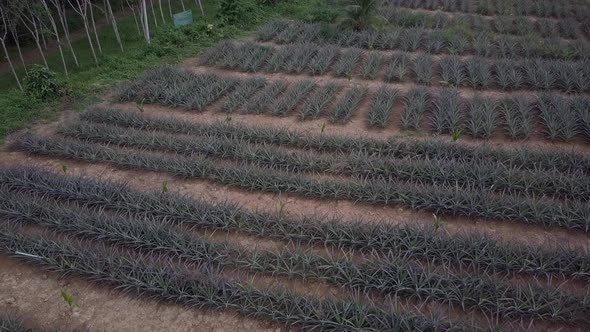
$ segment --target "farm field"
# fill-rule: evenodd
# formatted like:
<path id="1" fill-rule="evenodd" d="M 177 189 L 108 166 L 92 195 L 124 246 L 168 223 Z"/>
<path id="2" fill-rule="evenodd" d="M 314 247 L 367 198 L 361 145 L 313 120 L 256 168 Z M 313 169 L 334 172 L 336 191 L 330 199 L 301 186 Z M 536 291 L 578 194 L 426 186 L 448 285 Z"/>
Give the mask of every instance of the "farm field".
<path id="1" fill-rule="evenodd" d="M 137 331 L 274 331 L 297 330 L 358 331 L 586 331 L 590 322 L 590 3 L 582 0 L 549 1 L 459 0 L 382 0 L 378 11 L 389 24 L 377 31 L 342 29 L 333 25 L 275 18 L 245 38 L 221 41 L 179 65 L 151 68 L 136 79 L 120 83 L 84 112 L 65 112 L 59 120 L 12 134 L 0 151 L 0 314 L 0 329 L 19 330 L 21 325 L 42 330 Z"/>

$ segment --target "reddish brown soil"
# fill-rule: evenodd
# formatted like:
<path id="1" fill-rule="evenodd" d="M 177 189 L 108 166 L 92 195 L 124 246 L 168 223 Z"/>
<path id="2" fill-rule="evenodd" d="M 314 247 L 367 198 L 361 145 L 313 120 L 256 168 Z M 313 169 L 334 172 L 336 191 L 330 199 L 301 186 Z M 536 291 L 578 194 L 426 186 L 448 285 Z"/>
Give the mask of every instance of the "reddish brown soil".
<path id="1" fill-rule="evenodd" d="M 266 127 L 273 126 L 318 135 L 324 127 L 323 133 L 327 135 L 342 135 L 350 137 L 362 137 L 380 139 L 387 139 L 393 137 L 409 137 L 419 139 L 432 139 L 432 134 L 428 132 L 408 131 L 402 130 L 399 125 L 399 119 L 402 108 L 402 103 L 398 101 L 394 107 L 393 113 L 389 126 L 383 129 L 368 129 L 366 121 L 370 103 L 371 90 L 368 95 L 347 124 L 331 124 L 325 115 L 317 119 L 301 121 L 298 116 L 299 109 L 296 109 L 287 116 L 283 117 L 270 116 L 263 114 L 248 114 L 234 113 L 230 114 L 231 121 L 248 125 Z M 498 128 L 495 134 L 490 140 L 475 139 L 466 134 L 460 137 L 460 143 L 472 146 L 484 146 L 502 148 L 513 148 L 540 149 L 576 152 L 586 154 L 590 154 L 590 145 L 581 139 L 570 142 L 552 142 L 545 139 L 539 131 L 535 132 L 530 139 L 519 141 L 512 140 Z M 228 117 L 226 113 L 216 112 L 224 101 L 221 100 L 207 108 L 205 112 L 196 112 L 186 111 L 181 108 L 170 108 L 157 105 L 144 105 L 146 112 L 160 116 L 171 116 L 191 121 L 211 123 L 215 122 L 226 121 Z M 114 107 L 132 111 L 137 110 L 133 103 L 115 104 Z M 451 141 L 450 135 L 438 135 L 437 139 Z M 428 129 L 429 115 L 425 115 L 423 127 Z M 333 110 L 329 106 L 324 114 L 329 114 Z M 280 79 L 289 80 L 290 76 L 284 76 Z M 248 75 L 243 72 L 235 75 Z M 354 81 L 348 84 L 359 84 Z M 103 106 L 109 107 L 108 103 Z"/>
<path id="2" fill-rule="evenodd" d="M 0 256 L 0 311 L 16 312 L 22 319 L 26 327 L 60 331 L 66 329 L 86 329 L 93 331 L 215 331 L 223 332 L 244 331 L 281 331 L 280 327 L 274 326 L 227 311 L 223 312 L 191 309 L 187 307 L 139 298 L 131 294 L 125 295 L 106 286 L 101 286 L 72 277 L 61 278 L 58 274 L 45 272 L 39 269 L 22 264 L 11 258 Z M 61 296 L 61 290 L 72 294 L 80 306 L 77 308 L 69 308 Z"/>

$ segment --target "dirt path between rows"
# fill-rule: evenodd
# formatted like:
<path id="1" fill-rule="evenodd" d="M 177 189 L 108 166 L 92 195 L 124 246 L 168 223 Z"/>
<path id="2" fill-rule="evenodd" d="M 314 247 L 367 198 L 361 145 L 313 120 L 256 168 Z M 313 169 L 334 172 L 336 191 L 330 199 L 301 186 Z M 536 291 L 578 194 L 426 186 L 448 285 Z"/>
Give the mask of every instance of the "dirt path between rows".
<path id="1" fill-rule="evenodd" d="M 296 217 L 304 215 L 315 215 L 338 218 L 344 221 L 381 222 L 396 224 L 408 223 L 413 224 L 431 225 L 433 221 L 432 213 L 425 211 L 417 211 L 403 206 L 365 203 L 346 200 L 316 199 L 289 194 L 276 194 L 257 191 L 253 192 L 201 179 L 182 179 L 164 173 L 140 170 L 128 170 L 105 163 L 92 164 L 51 157 L 43 157 L 5 150 L 1 152 L 2 157 L 0 165 L 29 165 L 34 164 L 50 170 L 59 171 L 65 163 L 68 167 L 68 173 L 77 174 L 88 174 L 96 177 L 128 182 L 139 189 L 148 190 L 159 190 L 163 181 L 169 182 L 169 190 L 215 203 L 229 201 L 252 210 L 275 212 L 283 204 L 285 212 Z M 520 223 L 460 217 L 445 216 L 446 230 L 453 234 L 468 232 L 478 232 L 499 240 L 528 243 L 537 245 L 550 244 L 568 244 L 590 250 L 590 236 L 583 233 L 556 228 L 542 227 Z M 170 116 L 200 123 L 210 123 L 224 121 L 225 114 L 209 111 L 199 113 L 189 112 L 176 112 L 164 107 L 144 105 L 145 115 Z M 307 132 L 315 127 L 307 122 L 301 122 L 292 118 L 275 118 L 262 115 L 251 118 L 247 116 L 232 119 L 237 123 L 273 127 L 281 127 L 302 132 Z M 58 122 L 48 125 L 38 127 L 36 131 L 46 135 L 51 135 L 59 124 L 75 118 L 76 113 L 68 113 Z M 327 134 L 336 129 L 340 135 L 347 134 L 353 137 L 360 137 L 365 131 L 352 124 L 342 128 L 326 129 Z M 135 107 L 131 104 L 119 104 L 122 108 L 132 111 Z"/>
<path id="2" fill-rule="evenodd" d="M 62 277 L 55 273 L 43 272 L 38 268 L 25 265 L 12 258 L 0 256 L 0 312 L 15 312 L 17 316 L 22 318 L 27 328 L 60 331 L 71 329 L 94 331 L 192 331 L 210 332 L 259 331 L 277 332 L 284 329 L 227 311 L 196 310 L 188 307 L 140 298 L 131 294 L 123 294 L 107 286 L 99 286 L 72 276 Z M 70 309 L 61 296 L 61 291 L 65 291 L 73 295 L 80 307 Z"/>

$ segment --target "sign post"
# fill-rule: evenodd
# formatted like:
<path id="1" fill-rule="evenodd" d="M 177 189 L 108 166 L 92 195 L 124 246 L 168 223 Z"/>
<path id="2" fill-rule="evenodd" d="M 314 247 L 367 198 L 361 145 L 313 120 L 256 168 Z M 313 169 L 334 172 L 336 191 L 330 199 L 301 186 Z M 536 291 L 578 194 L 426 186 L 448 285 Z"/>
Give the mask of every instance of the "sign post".
<path id="1" fill-rule="evenodd" d="M 174 25 L 175 27 L 179 27 L 187 25 L 191 25 L 193 21 L 192 15 L 192 11 L 191 10 L 187 10 L 173 15 Z"/>

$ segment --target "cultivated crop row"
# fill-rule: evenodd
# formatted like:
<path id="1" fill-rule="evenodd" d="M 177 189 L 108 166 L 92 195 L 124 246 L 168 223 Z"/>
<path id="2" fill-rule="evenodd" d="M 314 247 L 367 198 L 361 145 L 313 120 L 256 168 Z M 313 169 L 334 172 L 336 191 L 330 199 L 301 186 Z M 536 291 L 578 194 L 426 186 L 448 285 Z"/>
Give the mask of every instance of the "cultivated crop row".
<path id="1" fill-rule="evenodd" d="M 370 52 L 367 56 L 363 63 L 362 68 L 361 75 L 364 79 L 368 79 L 372 80 L 376 78 L 381 68 L 384 61 L 385 56 L 378 52 Z"/>
<path id="2" fill-rule="evenodd" d="M 431 96 L 425 89 L 414 89 L 408 93 L 405 99 L 405 107 L 402 114 L 402 128 L 419 129 L 425 110 L 432 115 L 430 119 L 433 130 L 439 133 L 452 133 L 456 131 L 468 131 L 473 137 L 490 138 L 500 126 L 512 139 L 527 139 L 534 133 L 537 119 L 541 122 L 543 134 L 551 140 L 572 141 L 575 137 L 580 136 L 590 139 L 588 121 L 590 117 L 590 99 L 583 97 L 571 99 L 555 95 L 541 95 L 535 101 L 524 95 L 518 95 L 497 100 L 476 96 L 468 102 L 463 100 L 456 89 L 444 89 L 436 96 Z"/>
<path id="3" fill-rule="evenodd" d="M 362 252 L 390 254 L 399 257 L 404 256 L 435 263 L 491 273 L 524 273 L 536 275 L 552 275 L 586 279 L 590 278 L 587 254 L 562 246 L 552 248 L 534 247 L 511 243 L 500 243 L 484 236 L 469 234 L 450 236 L 433 228 L 423 228 L 407 225 L 395 225 L 387 223 L 346 222 L 308 215 L 300 219 L 291 219 L 279 214 L 251 212 L 226 202 L 214 205 L 170 192 L 137 191 L 125 184 L 94 179 L 86 177 L 66 176 L 37 169 L 24 168 L 0 170 L 0 181 L 4 190 L 10 190 L 68 201 L 101 209 L 113 209 L 131 217 L 136 216 L 140 218 L 148 213 L 157 221 L 179 224 L 191 227 L 225 231 L 234 231 L 304 245 L 318 245 L 341 249 L 358 250 Z"/>
<path id="4" fill-rule="evenodd" d="M 206 106 L 217 100 L 233 88 L 236 83 L 235 79 L 228 78 L 213 74 L 195 74 L 188 70 L 167 67 L 147 71 L 141 78 L 127 83 L 120 87 L 115 98 L 120 101 L 135 101 L 139 103 L 156 103 L 169 106 L 181 106 L 188 109 L 201 111 Z"/>
<path id="5" fill-rule="evenodd" d="M 462 14 L 456 13 L 449 15 L 439 11 L 433 12 L 420 12 L 418 13 L 396 7 L 386 7 L 381 9 L 382 14 L 387 20 L 390 25 L 405 28 L 445 29 L 450 30 L 456 29 L 460 33 L 466 33 L 460 29 L 468 28 L 476 33 L 486 32 L 486 33 L 509 34 L 523 36 L 528 36 L 537 34 L 543 37 L 560 37 L 570 39 L 578 38 L 579 34 L 577 31 L 579 25 L 574 18 L 565 18 L 558 20 L 545 19 L 541 18 L 535 20 L 522 16 L 494 16 L 490 18 L 472 14 Z"/>
<path id="6" fill-rule="evenodd" d="M 458 91 L 454 89 L 444 89 L 433 104 L 431 119 L 433 129 L 438 133 L 453 133 L 460 129 L 460 127 L 462 120 L 462 115 L 460 103 L 460 99 Z"/>
<path id="7" fill-rule="evenodd" d="M 427 89 L 421 88 L 417 88 L 409 91 L 404 98 L 404 107 L 401 113 L 401 127 L 406 130 L 409 129 L 419 130 L 421 128 L 423 116 L 430 107 L 430 94 Z"/>
<path id="8" fill-rule="evenodd" d="M 279 98 L 270 106 L 270 110 L 272 114 L 282 116 L 286 115 L 295 108 L 296 105 L 301 102 L 304 98 L 311 90 L 315 88 L 315 83 L 310 80 L 305 80 L 293 84 L 289 86 L 283 95 Z"/>
<path id="9" fill-rule="evenodd" d="M 322 152 L 369 155 L 379 157 L 422 159 L 453 160 L 460 162 L 480 162 L 489 161 L 526 170 L 538 170 L 555 171 L 570 174 L 580 174 L 590 175 L 590 158 L 581 154 L 570 151 L 544 150 L 525 148 L 506 149 L 492 148 L 488 145 L 480 146 L 471 146 L 446 142 L 434 139 L 416 140 L 404 138 L 391 137 L 387 140 L 382 140 L 334 135 L 308 133 L 304 134 L 282 128 L 260 127 L 251 127 L 230 123 L 194 123 L 178 119 L 158 117 L 112 109 L 94 108 L 81 114 L 81 119 L 89 122 L 109 124 L 143 130 L 158 130 L 172 133 L 196 135 L 209 135 L 217 137 L 229 138 L 252 143 L 273 144 Z"/>
<path id="10" fill-rule="evenodd" d="M 364 100 L 367 94 L 367 88 L 355 86 L 348 90 L 342 97 L 335 106 L 330 120 L 335 123 L 340 123 L 347 122 L 352 116 L 355 110 L 359 107 L 360 103 Z"/>
<path id="11" fill-rule="evenodd" d="M 379 179 L 318 179 L 301 173 L 280 171 L 271 168 L 251 165 L 222 165 L 204 157 L 190 157 L 164 155 L 138 151 L 129 151 L 69 138 L 51 138 L 32 135 L 24 135 L 17 138 L 12 145 L 13 148 L 29 153 L 90 162 L 105 162 L 121 167 L 162 172 L 185 178 L 197 178 L 234 186 L 247 190 L 275 193 L 290 193 L 308 197 L 321 198 L 344 199 L 376 204 L 400 204 L 419 210 L 427 210 L 439 214 L 521 222 L 539 225 L 555 226 L 585 232 L 590 231 L 590 207 L 587 203 L 578 201 L 567 201 L 563 202 L 549 199 L 499 195 L 491 190 L 464 188 L 453 186 L 424 185 Z"/>
<path id="12" fill-rule="evenodd" d="M 131 147 L 147 150 L 162 150 L 190 156 L 196 154 L 238 161 L 287 171 L 320 173 L 385 179 L 435 185 L 454 185 L 463 187 L 484 189 L 491 188 L 503 194 L 531 194 L 537 196 L 545 195 L 585 201 L 590 200 L 590 178 L 582 175 L 568 176 L 558 172 L 526 171 L 492 162 L 482 162 L 478 163 L 430 160 L 419 160 L 380 158 L 364 154 L 322 154 L 302 152 L 295 154 L 277 147 L 249 143 L 234 139 L 214 136 L 206 132 L 201 135 L 189 138 L 174 136 L 164 132 L 144 131 L 108 125 L 79 122 L 58 129 L 61 134 L 92 142 Z"/>
<path id="13" fill-rule="evenodd" d="M 369 109 L 368 118 L 368 125 L 371 127 L 378 127 L 382 128 L 386 127 L 389 121 L 393 111 L 393 107 L 399 94 L 397 90 L 382 86 L 377 92 L 373 98 L 371 105 Z"/>
<path id="14" fill-rule="evenodd" d="M 590 40 L 590 16 L 588 17 L 586 17 L 582 22 L 580 27 L 582 32 L 586 38 L 586 39 Z"/>
<path id="15" fill-rule="evenodd" d="M 532 16 L 553 18 L 574 18 L 581 20 L 587 17 L 590 13 L 587 5 L 565 1 L 537 0 L 519 0 L 515 1 L 505 0 L 481 0 L 476 2 L 476 5 L 470 5 L 470 1 L 460 0 L 383 0 L 382 4 L 415 9 L 442 10 L 449 12 L 453 12 L 476 13 L 482 15 L 494 16 L 499 15 L 526 16 Z"/>
<path id="16" fill-rule="evenodd" d="M 357 48 L 385 50 L 420 51 L 435 54 L 477 55 L 482 57 L 503 58 L 537 58 L 571 60 L 576 59 L 587 59 L 590 53 L 588 43 L 583 40 L 566 41 L 551 39 L 541 39 L 535 43 L 531 43 L 528 37 L 501 35 L 484 33 L 465 35 L 449 30 L 430 30 L 422 28 L 406 28 L 388 29 L 381 31 L 361 31 L 345 30 L 319 24 L 310 24 L 292 21 L 278 21 L 270 21 L 257 35 L 258 41 L 273 41 L 280 44 L 294 44 L 309 43 L 326 44 Z M 280 38 L 285 31 L 289 32 L 290 38 Z"/>
<path id="17" fill-rule="evenodd" d="M 387 55 L 377 52 L 367 53 L 363 60 L 361 50 L 355 48 L 337 52 L 332 46 L 324 47 L 312 44 L 290 45 L 277 48 L 247 43 L 231 45 L 232 52 L 225 52 L 225 55 L 210 61 L 201 61 L 205 64 L 224 67 L 227 62 L 241 62 L 251 47 L 264 49 L 264 56 L 256 60 L 266 64 L 258 67 L 260 71 L 279 71 L 299 74 L 306 72 L 313 74 L 324 74 L 330 71 L 336 76 L 343 77 L 361 76 L 366 79 L 380 78 L 389 82 L 414 81 L 425 86 L 441 80 L 448 85 L 470 87 L 474 89 L 484 89 L 495 88 L 509 91 L 522 89 L 543 90 L 558 90 L 566 92 L 590 92 L 590 66 L 588 62 L 570 62 L 551 60 L 528 60 L 524 61 L 502 60 L 490 60 L 480 57 L 461 58 L 457 56 L 443 56 L 435 57 L 423 54 L 419 55 L 412 61 L 409 55 L 404 52 Z M 230 68 L 244 71 L 250 71 L 249 65 Z M 214 49 L 228 48 L 227 42 L 217 45 Z M 317 58 L 323 58 L 321 70 L 317 69 L 318 62 Z M 383 66 L 386 66 L 384 77 L 378 77 Z M 292 63 L 297 63 L 296 71 L 292 69 Z M 359 73 L 354 70 L 360 66 Z M 324 59 L 325 54 L 330 58 Z M 435 73 L 440 79 L 435 78 Z"/>
<path id="18" fill-rule="evenodd" d="M 414 1 L 410 0 L 382 0 L 381 3 L 383 5 L 406 8 L 419 9 L 437 10 L 441 10 L 449 12 L 471 12 L 475 10 L 474 6 L 469 1 L 459 0 L 418 0 Z"/>
<path id="19" fill-rule="evenodd" d="M 478 310 L 511 318 L 527 317 L 545 320 L 580 322 L 590 311 L 590 304 L 584 304 L 584 298 L 563 293 L 556 290 L 537 287 L 521 289 L 488 276 L 460 276 L 441 269 L 432 272 L 401 257 L 392 255 L 358 264 L 346 259 L 334 259 L 298 250 L 256 251 L 191 236 L 170 225 L 170 221 L 148 215 L 142 219 L 118 215 L 109 215 L 99 210 L 66 206 L 32 196 L 19 194 L 11 191 L 2 191 L 0 195 L 3 199 L 0 205 L 0 215 L 10 216 L 12 220 L 45 227 L 56 231 L 81 237 L 86 239 L 128 247 L 152 254 L 165 254 L 198 264 L 212 264 L 218 267 L 232 267 L 275 276 L 286 276 L 310 280 L 321 280 L 337 286 L 364 292 L 377 291 L 388 296 L 392 295 L 426 301 L 438 301 L 469 310 Z"/>
<path id="20" fill-rule="evenodd" d="M 504 98 L 499 100 L 477 96 L 468 101 L 461 98 L 457 90 L 451 89 L 444 89 L 437 95 L 433 95 L 425 88 L 417 88 L 410 91 L 404 98 L 404 107 L 402 111 L 401 124 L 402 129 L 424 129 L 422 124 L 426 114 L 431 114 L 430 120 L 432 128 L 438 133 L 451 133 L 457 130 L 465 131 L 477 138 L 489 138 L 500 128 L 513 139 L 527 139 L 534 133 L 537 120 L 540 121 L 543 134 L 548 138 L 552 140 L 570 141 L 579 136 L 589 139 L 590 99 L 585 97 L 579 97 L 571 99 L 555 95 L 542 95 L 535 100 L 523 95 Z"/>
<path id="21" fill-rule="evenodd" d="M 342 85 L 330 83 L 320 86 L 311 80 L 301 80 L 290 84 L 284 81 L 279 80 L 268 82 L 262 78 L 232 79 L 212 74 L 195 74 L 180 69 L 164 68 L 152 70 L 137 80 L 124 85 L 115 97 L 115 101 L 133 101 L 138 104 L 149 103 L 155 103 L 168 106 L 182 106 L 190 110 L 199 110 L 227 94 L 220 108 L 222 112 L 237 112 L 255 114 L 265 113 L 280 116 L 284 116 L 289 114 L 301 105 L 299 112 L 301 119 L 314 119 L 326 113 L 333 103 L 334 109 L 329 116 L 332 122 L 347 122 L 366 95 L 366 88 L 352 88 L 344 93 L 341 98 L 337 98 L 337 94 L 343 89 Z M 188 76 L 181 89 L 175 89 L 178 80 L 173 76 L 174 71 L 181 77 Z M 232 82 L 221 89 L 220 83 Z M 198 106 L 194 103 L 198 99 Z"/>
<path id="22" fill-rule="evenodd" d="M 455 89 L 443 89 L 436 96 L 427 90 L 418 88 L 410 91 L 403 99 L 400 125 L 404 129 L 422 129 L 423 119 L 429 115 L 430 122 L 429 126 L 434 132 L 447 134 L 459 131 L 469 132 L 473 137 L 489 138 L 500 128 L 513 139 L 528 139 L 535 131 L 535 121 L 540 120 L 544 135 L 552 140 L 570 141 L 580 136 L 590 139 L 590 98 L 582 97 L 568 98 L 547 94 L 532 99 L 522 94 L 498 100 L 475 98 L 465 101 Z M 201 74 L 189 85 L 198 91 L 212 90 L 212 86 L 205 80 L 213 76 L 219 82 L 231 82 L 234 87 L 220 109 L 226 112 L 240 111 L 246 113 L 267 113 L 279 116 L 289 115 L 299 106 L 301 119 L 316 118 L 327 113 L 328 108 L 334 105 L 329 116 L 332 122 L 347 122 L 367 94 L 364 87 L 352 87 L 336 100 L 336 95 L 342 89 L 338 85 L 327 84 L 310 93 L 317 86 L 312 80 L 303 80 L 290 84 L 280 81 L 267 84 L 261 79 L 228 79 L 209 74 Z M 138 103 L 153 102 L 170 106 L 170 100 L 175 100 L 174 105 L 189 105 L 197 98 L 187 90 L 185 95 L 169 93 L 171 87 L 175 85 L 174 72 L 182 76 L 185 71 L 166 68 L 152 71 L 149 75 L 127 85 L 138 87 L 119 94 L 116 100 L 130 100 Z M 370 127 L 386 127 L 389 123 L 395 101 L 400 95 L 395 91 L 383 86 L 372 98 L 367 120 Z M 461 65 L 461 61 L 450 57 L 449 72 L 442 77 L 452 81 L 461 80 L 461 76 L 454 68 Z M 393 73 L 401 75 L 408 61 L 402 57 L 392 63 Z M 200 104 L 210 103 L 225 93 L 227 89 L 220 89 L 213 95 L 201 95 Z M 162 78 L 155 78 L 159 72 L 164 72 Z"/>
<path id="23" fill-rule="evenodd" d="M 255 114 L 264 113 L 270 113 L 270 106 L 277 101 L 277 97 L 287 88 L 287 83 L 279 80 L 268 84 L 260 93 L 252 96 L 245 102 L 244 107 L 240 110 L 245 113 Z"/>
<path id="24" fill-rule="evenodd" d="M 469 106 L 469 119 L 466 124 L 467 129 L 473 137 L 486 139 L 492 136 L 497 127 L 499 119 L 498 113 L 496 110 L 497 104 L 495 101 L 488 98 L 483 98 L 479 96 L 475 96 Z M 423 93 L 418 96 L 423 98 L 424 94 Z M 421 103 L 422 101 L 414 102 L 412 103 Z"/>
<path id="25" fill-rule="evenodd" d="M 332 101 L 336 95 L 342 88 L 342 86 L 338 84 L 330 83 L 318 88 L 306 101 L 304 105 L 300 112 L 300 116 L 302 119 L 313 118 L 318 118 L 326 109 Z"/>
<path id="26" fill-rule="evenodd" d="M 268 54 L 269 50 L 267 49 L 256 47 L 256 45 L 251 43 L 245 44 L 242 50 L 243 53 L 241 58 L 229 57 L 227 55 L 233 53 L 233 46 L 231 42 L 225 41 L 221 43 L 214 53 L 211 49 L 203 54 L 203 59 L 209 61 L 216 60 L 220 57 L 224 58 L 218 63 L 225 68 L 241 68 L 246 71 L 256 71 L 264 64 L 263 59 L 265 59 Z"/>
<path id="27" fill-rule="evenodd" d="M 28 331 L 22 324 L 22 322 L 16 318 L 8 314 L 4 313 L 0 314 L 0 331 L 15 332 L 24 332 Z"/>
<path id="28" fill-rule="evenodd" d="M 68 240 L 55 241 L 49 238 L 23 236 L 20 231 L 3 227 L 0 233 L 0 250 L 5 254 L 11 255 L 35 265 L 60 273 L 76 275 L 91 281 L 109 285 L 125 291 L 151 298 L 191 307 L 227 310 L 234 310 L 243 315 L 308 330 L 320 329 L 330 331 L 355 330 L 380 331 L 394 329 L 408 331 L 416 329 L 454 329 L 459 327 L 458 323 L 434 321 L 421 316 L 406 314 L 395 314 L 388 310 L 381 309 L 375 306 L 349 301 L 342 301 L 331 298 L 320 300 L 315 298 L 299 296 L 285 289 L 256 287 L 247 281 L 231 280 L 222 277 L 219 272 L 207 264 L 196 265 L 189 268 L 169 261 L 157 262 L 150 258 L 101 245 L 97 245 L 91 248 L 80 243 Z M 25 253 L 29 255 L 20 255 L 16 253 Z"/>
<path id="29" fill-rule="evenodd" d="M 259 78 L 254 78 L 252 79 L 244 80 L 236 87 L 234 91 L 229 94 L 221 109 L 224 112 L 234 112 L 240 109 L 246 102 L 250 100 L 253 95 L 260 89 L 264 88 L 266 84 L 266 80 Z"/>

